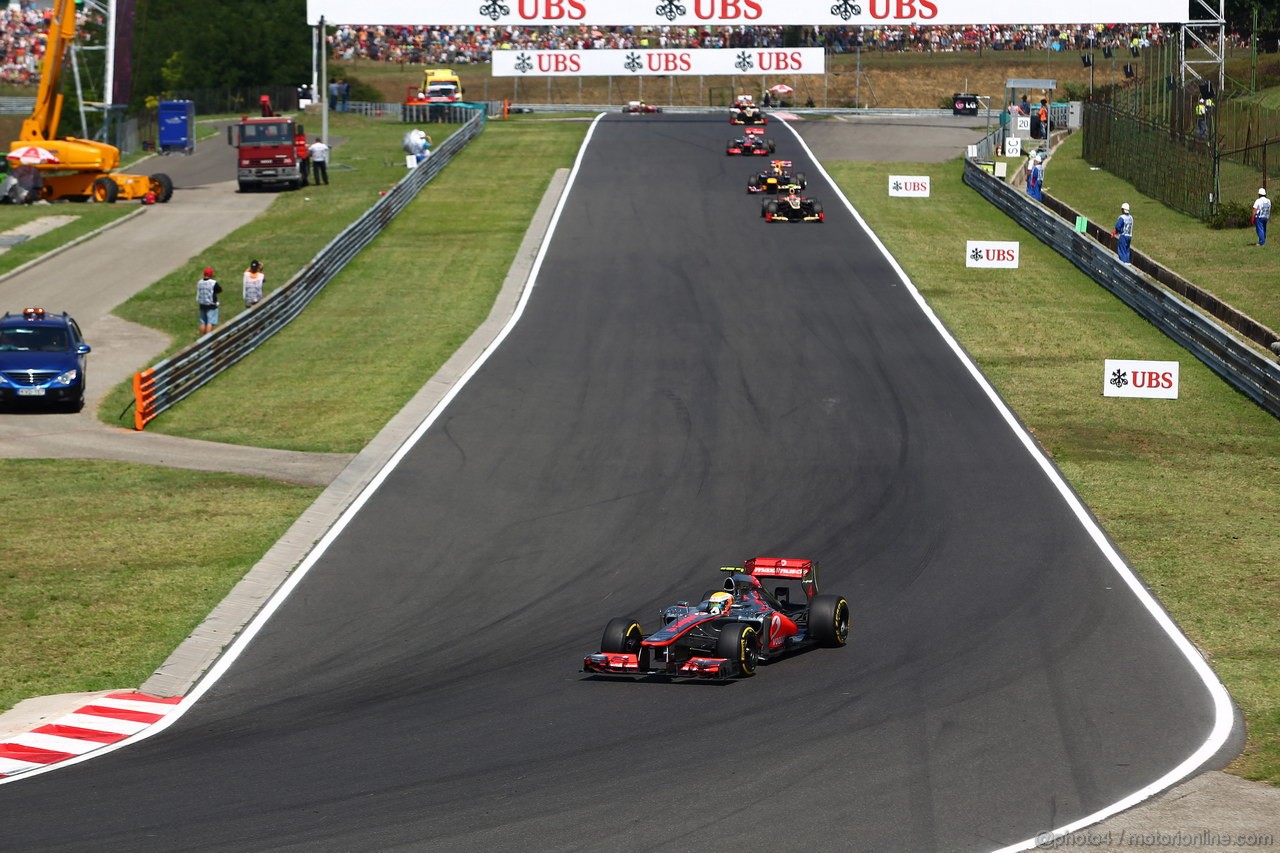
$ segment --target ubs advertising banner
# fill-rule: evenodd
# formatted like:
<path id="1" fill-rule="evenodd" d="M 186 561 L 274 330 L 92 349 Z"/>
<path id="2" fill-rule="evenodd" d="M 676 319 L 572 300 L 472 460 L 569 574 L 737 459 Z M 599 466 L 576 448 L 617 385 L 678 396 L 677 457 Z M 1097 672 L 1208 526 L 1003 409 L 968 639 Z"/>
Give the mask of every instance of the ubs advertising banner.
<path id="1" fill-rule="evenodd" d="M 888 179 L 888 196 L 905 197 L 930 197 L 930 176 L 912 176 L 890 175 Z"/>
<path id="2" fill-rule="evenodd" d="M 966 266 L 984 268 L 1018 268 L 1020 254 L 1018 242 L 992 241 L 966 241 Z"/>
<path id="3" fill-rule="evenodd" d="M 525 76 L 601 76 L 787 74 L 822 74 L 825 70 L 825 50 L 820 48 L 780 49 L 742 48 L 738 49 L 670 49 L 504 50 L 494 51 L 492 57 L 492 74 L 496 77 Z"/>
<path id="4" fill-rule="evenodd" d="M 1135 397 L 1169 399 L 1177 399 L 1179 395 L 1179 362 L 1105 359 L 1103 394 L 1109 397 Z"/>
<path id="5" fill-rule="evenodd" d="M 314 25 L 323 17 L 330 24 L 469 26 L 473 25 L 537 25 L 652 26 L 831 25 L 878 26 L 909 24 L 1084 24 L 1117 19 L 1117 4 L 1112 0 L 1074 0 L 1070 4 L 1030 3 L 1018 0 L 307 0 L 307 20 Z M 1122 17 L 1128 21 L 1185 22 L 1189 15 L 1189 0 L 1125 0 Z"/>

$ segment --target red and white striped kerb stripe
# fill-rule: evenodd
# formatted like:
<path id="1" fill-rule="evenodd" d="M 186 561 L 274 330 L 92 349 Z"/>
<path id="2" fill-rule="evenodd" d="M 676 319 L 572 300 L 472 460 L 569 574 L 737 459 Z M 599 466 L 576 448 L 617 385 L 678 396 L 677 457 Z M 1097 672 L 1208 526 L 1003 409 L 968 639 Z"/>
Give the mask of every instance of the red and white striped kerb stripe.
<path id="1" fill-rule="evenodd" d="M 162 719 L 177 707 L 182 697 L 158 698 L 132 692 L 120 692 L 99 697 L 69 714 L 24 734 L 16 735 L 0 743 L 0 778 L 10 777 L 76 757 L 135 735 Z"/>

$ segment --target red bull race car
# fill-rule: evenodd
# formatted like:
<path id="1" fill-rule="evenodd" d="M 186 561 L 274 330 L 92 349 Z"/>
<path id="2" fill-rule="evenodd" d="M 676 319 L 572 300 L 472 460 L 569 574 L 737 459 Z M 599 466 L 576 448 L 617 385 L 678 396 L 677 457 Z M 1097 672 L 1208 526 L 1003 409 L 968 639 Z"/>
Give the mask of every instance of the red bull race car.
<path id="1" fill-rule="evenodd" d="M 754 102 L 752 96 L 743 95 L 738 97 L 730 108 L 730 120 L 731 124 L 752 125 L 768 125 L 767 117 Z"/>
<path id="2" fill-rule="evenodd" d="M 764 131 L 762 127 L 744 128 L 744 136 L 728 140 L 726 147 L 726 155 L 754 155 L 765 156 L 774 152 L 775 144 L 772 138 L 763 138 Z"/>
<path id="3" fill-rule="evenodd" d="M 818 564 L 808 559 L 758 557 L 736 566 L 721 569 L 729 574 L 720 590 L 709 590 L 698 603 L 681 601 L 660 611 L 660 627 L 647 636 L 637 619 L 617 616 L 606 624 L 599 652 L 584 657 L 583 671 L 599 675 L 639 677 L 653 676 L 721 680 L 754 676 L 760 664 L 808 647 L 844 647 L 848 640 L 851 613 L 847 600 L 839 595 L 818 594 Z"/>
<path id="4" fill-rule="evenodd" d="M 802 190 L 808 185 L 804 173 L 795 173 L 791 160 L 772 160 L 769 169 L 758 173 L 751 178 L 747 186 L 747 193 L 768 193 L 772 194 L 785 193 L 795 190 Z"/>
<path id="5" fill-rule="evenodd" d="M 794 222 L 825 222 L 825 216 L 821 203 L 815 199 L 800 196 L 796 187 L 789 187 L 785 196 L 767 200 L 762 204 L 761 215 L 767 222 L 779 222 L 783 221 Z"/>

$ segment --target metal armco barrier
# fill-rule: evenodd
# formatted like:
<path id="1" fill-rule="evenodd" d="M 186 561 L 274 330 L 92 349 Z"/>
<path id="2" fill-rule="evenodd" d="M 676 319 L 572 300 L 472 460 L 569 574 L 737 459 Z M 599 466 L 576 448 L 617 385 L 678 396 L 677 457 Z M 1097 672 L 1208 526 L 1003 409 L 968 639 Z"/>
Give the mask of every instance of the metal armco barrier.
<path id="1" fill-rule="evenodd" d="M 249 354 L 299 315 L 315 296 L 416 197 L 420 190 L 442 170 L 449 160 L 482 131 L 486 118 L 483 110 L 476 110 L 465 124 L 358 219 L 337 236 L 281 288 L 268 295 L 257 307 L 247 310 L 178 353 L 134 375 L 135 429 L 141 430 L 152 420 Z"/>
<path id="2" fill-rule="evenodd" d="M 1076 212 L 1045 195 L 1043 206 L 988 173 L 971 160 L 966 160 L 963 178 L 965 183 L 1120 299 L 1272 415 L 1280 418 L 1280 366 L 1228 331 L 1199 305 L 1264 349 L 1280 338 L 1277 334 L 1137 252 L 1132 253 L 1134 266 L 1157 281 L 1152 281 L 1122 263 L 1099 241 L 1110 240 L 1110 232 L 1090 221 L 1088 235 L 1074 231 Z M 1174 294 L 1176 289 L 1185 299 L 1196 304 L 1188 304 Z"/>

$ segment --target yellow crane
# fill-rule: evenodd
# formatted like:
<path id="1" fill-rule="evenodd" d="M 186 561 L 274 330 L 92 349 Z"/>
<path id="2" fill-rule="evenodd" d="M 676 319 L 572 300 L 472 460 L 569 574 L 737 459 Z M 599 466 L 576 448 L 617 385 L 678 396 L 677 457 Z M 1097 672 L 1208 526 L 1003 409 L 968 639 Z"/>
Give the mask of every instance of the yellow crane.
<path id="1" fill-rule="evenodd" d="M 19 140 L 10 144 L 11 153 L 30 146 L 43 147 L 53 154 L 57 161 L 36 163 L 42 174 L 44 199 L 92 200 L 110 203 L 122 199 L 144 199 L 148 193 L 154 193 L 154 201 L 168 202 L 173 190 L 171 178 L 162 173 L 145 176 L 114 172 L 120 161 L 120 149 L 106 143 L 72 137 L 57 138 L 63 102 L 60 86 L 65 56 L 76 34 L 75 0 L 56 0 L 47 35 L 46 51 L 41 67 L 41 78 L 33 112 L 23 123 Z"/>

